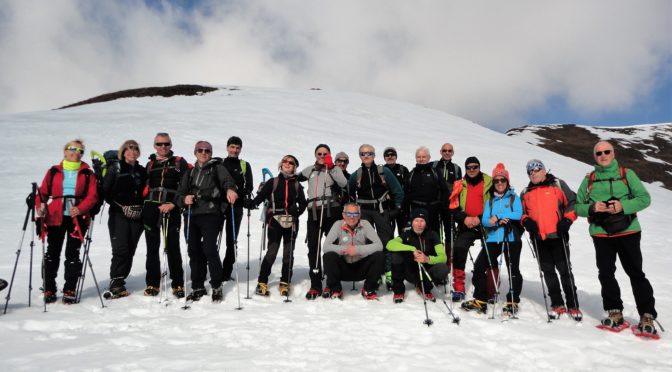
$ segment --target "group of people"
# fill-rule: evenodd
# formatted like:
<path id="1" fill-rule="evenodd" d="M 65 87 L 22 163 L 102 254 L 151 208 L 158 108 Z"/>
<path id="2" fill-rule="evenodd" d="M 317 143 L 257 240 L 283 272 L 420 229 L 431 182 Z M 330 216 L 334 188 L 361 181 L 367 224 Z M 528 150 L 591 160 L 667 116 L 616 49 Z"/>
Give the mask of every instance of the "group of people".
<path id="1" fill-rule="evenodd" d="M 352 174 L 347 171 L 349 156 L 341 151 L 332 158 L 330 146 L 320 143 L 314 150 L 315 160 L 300 171 L 298 158 L 287 154 L 280 159 L 277 175 L 264 183 L 255 195 L 251 165 L 240 158 L 242 140 L 235 136 L 227 139 L 227 158 L 213 157 L 213 146 L 205 140 L 195 143 L 193 164 L 172 152 L 172 140 L 166 132 L 154 137 L 154 151 L 145 167 L 139 164 L 140 146 L 134 140 L 125 141 L 118 150 L 118 161 L 109 166 L 101 182 L 82 158 L 85 146 L 80 139 L 66 143 L 63 161 L 47 170 L 36 199 L 36 212 L 45 230 L 48 247 L 44 259 L 44 300 L 49 303 L 57 300 L 56 279 L 62 247 L 66 240 L 63 303 L 76 303 L 75 286 L 81 271 L 80 249 L 99 198 L 110 204 L 108 224 L 112 250 L 109 291 L 110 299 L 129 295 L 124 283 L 130 272 L 137 244 L 144 230 L 147 247 L 145 296 L 160 295 L 162 274 L 159 248 L 163 244 L 174 297 L 184 298 L 186 281 L 180 250 L 180 229 L 184 221 L 192 288 L 187 300 L 196 301 L 209 294 L 204 283 L 209 276 L 213 302 L 223 301 L 222 283 L 230 280 L 236 257 L 235 247 L 244 209 L 253 210 L 263 204 L 263 241 L 267 242 L 254 293 L 269 297 L 269 277 L 282 241 L 283 253 L 278 289 L 281 295 L 290 296 L 299 217 L 305 214 L 310 284 L 306 299 L 343 298 L 342 281 L 364 281 L 361 292 L 365 299 L 377 299 L 381 284 L 393 293 L 393 303 L 404 303 L 408 281 L 425 301 L 435 301 L 435 288 L 442 284 L 450 287 L 450 298 L 466 311 L 484 312 L 498 301 L 502 257 L 506 263 L 509 281 L 503 312 L 516 315 L 523 283 L 519 267 L 524 231 L 527 231 L 550 300 L 549 319 L 567 314 L 578 321 L 582 319 L 570 258 L 569 231 L 577 216 L 588 218 L 595 248 L 604 308 L 608 315 L 600 325 L 616 332 L 626 325 L 619 286 L 614 276 L 616 255 L 630 278 L 640 318 L 638 330 L 655 336 L 656 310 L 652 287 L 642 271 L 641 230 L 636 214 L 650 204 L 650 196 L 633 170 L 619 166 L 612 144 L 601 140 L 593 149 L 595 168 L 574 193 L 565 182 L 551 174 L 541 160 L 532 159 L 525 165 L 530 184 L 518 195 L 511 186 L 509 171 L 501 162 L 489 173 L 483 171 L 478 157 L 467 157 L 463 169 L 453 161 L 454 147 L 448 142 L 440 148 L 441 159 L 432 162 L 429 148 L 420 147 L 415 152 L 416 164 L 411 170 L 397 163 L 397 152 L 392 146 L 383 150 L 384 164 L 376 164 L 376 148 L 366 143 L 357 149 L 361 164 Z M 466 299 L 465 273 L 471 246 L 479 240 L 483 247 L 473 263 L 473 299 Z M 226 250 L 222 261 L 218 252 L 225 233 Z"/>

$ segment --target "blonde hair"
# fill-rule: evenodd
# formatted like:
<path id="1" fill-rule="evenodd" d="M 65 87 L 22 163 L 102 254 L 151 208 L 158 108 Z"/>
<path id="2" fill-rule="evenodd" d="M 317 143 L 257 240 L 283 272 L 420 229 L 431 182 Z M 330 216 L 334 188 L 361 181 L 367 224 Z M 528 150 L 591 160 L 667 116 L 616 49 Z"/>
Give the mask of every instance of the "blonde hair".
<path id="1" fill-rule="evenodd" d="M 130 139 L 131 140 L 127 140 L 119 147 L 118 154 L 118 159 L 120 160 L 124 160 L 124 154 L 128 147 L 133 145 L 134 146 L 138 149 L 138 155 L 140 155 L 140 147 L 138 143 L 134 140 Z"/>
<path id="2" fill-rule="evenodd" d="M 294 163 L 294 172 L 295 174 L 298 167 L 298 160 L 295 156 L 291 155 L 285 155 L 278 164 L 278 170 L 282 171 L 282 162 L 286 160 L 291 159 Z"/>
<path id="3" fill-rule="evenodd" d="M 82 140 L 80 139 L 74 139 L 66 143 L 63 149 L 64 151 L 68 149 L 67 148 L 72 146 L 75 145 L 80 145 L 78 146 L 82 148 L 82 150 L 85 150 L 85 146 Z"/>

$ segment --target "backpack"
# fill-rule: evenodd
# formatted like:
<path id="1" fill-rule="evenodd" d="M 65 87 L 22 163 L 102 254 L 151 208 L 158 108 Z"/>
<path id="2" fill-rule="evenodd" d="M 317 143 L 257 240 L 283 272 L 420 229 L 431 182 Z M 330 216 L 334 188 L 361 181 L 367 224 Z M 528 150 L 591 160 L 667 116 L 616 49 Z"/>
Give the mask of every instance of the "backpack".
<path id="1" fill-rule="evenodd" d="M 607 179 L 600 179 L 596 182 L 605 182 L 609 181 L 609 182 L 617 180 L 621 180 L 625 184 L 628 189 L 628 196 L 632 196 L 632 192 L 628 182 L 626 174 L 628 169 L 624 167 L 619 166 L 619 171 L 620 177 L 615 179 L 611 178 Z M 592 189 L 593 185 L 595 181 L 595 171 L 592 171 L 588 176 L 588 183 L 586 196 L 586 200 L 589 200 L 590 193 Z"/>
<path id="2" fill-rule="evenodd" d="M 384 175 L 384 166 L 382 165 L 377 165 L 377 172 L 381 180 L 383 186 L 387 188 L 387 186 Z M 357 183 L 357 188 L 361 188 L 362 171 L 362 167 L 360 167 L 356 172 L 355 174 Z"/>
<path id="3" fill-rule="evenodd" d="M 271 203 L 272 211 L 276 212 L 275 211 L 276 209 L 275 207 L 275 203 L 274 194 L 276 190 L 279 183 L 279 178 L 274 176 L 273 180 L 273 184 L 271 194 Z M 295 183 L 295 191 L 298 196 L 299 193 L 299 188 L 300 186 L 298 180 L 295 180 L 294 185 Z"/>
<path id="4" fill-rule="evenodd" d="M 110 150 L 106 151 L 102 154 L 92 150 L 91 153 L 93 172 L 96 180 L 96 187 L 99 197 L 97 203 L 90 210 L 91 215 L 96 215 L 103 209 L 105 201 L 103 197 L 103 180 L 108 171 L 108 170 L 115 173 L 115 184 L 120 171 L 120 165 L 118 157 L 118 150 Z"/>
<path id="5" fill-rule="evenodd" d="M 463 178 L 461 172 L 461 170 L 456 163 L 452 162 L 451 163 L 453 166 L 454 171 L 456 180 L 461 179 Z M 438 160 L 431 162 L 432 166 L 431 168 L 434 169 L 436 168 L 439 162 Z M 447 178 L 446 181 L 448 181 Z"/>

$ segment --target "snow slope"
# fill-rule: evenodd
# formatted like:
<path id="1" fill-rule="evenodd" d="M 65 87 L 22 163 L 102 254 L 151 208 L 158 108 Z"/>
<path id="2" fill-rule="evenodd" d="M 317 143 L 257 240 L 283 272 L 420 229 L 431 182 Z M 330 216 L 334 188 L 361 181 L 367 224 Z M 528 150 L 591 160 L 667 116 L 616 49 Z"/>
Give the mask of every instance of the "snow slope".
<path id="1" fill-rule="evenodd" d="M 409 290 L 407 303 L 392 305 L 392 296 L 383 289 L 380 301 L 366 302 L 355 292 L 347 292 L 343 302 L 327 300 L 307 301 L 302 297 L 309 285 L 303 218 L 296 249 L 292 303 L 284 303 L 277 292 L 278 264 L 271 277 L 272 297 L 245 299 L 245 261 L 248 256 L 244 222 L 239 247 L 242 311 L 235 310 L 237 299 L 234 281 L 225 285 L 225 302 L 214 306 L 207 298 L 185 312 L 175 300 L 160 305 L 156 299 L 144 297 L 144 237 L 138 249 L 129 283 L 130 297 L 107 302 L 102 310 L 91 277 L 87 277 L 82 304 L 68 306 L 56 303 L 43 313 L 40 298 L 40 243 L 34 252 L 32 307 L 27 307 L 29 239 L 24 242 L 8 314 L 0 316 L 0 370 L 210 370 L 239 371 L 260 370 L 283 371 L 306 370 L 344 371 L 357 370 L 437 370 L 483 368 L 495 370 L 627 370 L 668 371 L 672 369 L 670 336 L 664 333 L 660 342 L 639 340 L 629 332 L 614 335 L 594 328 L 603 315 L 593 249 L 585 220 L 577 222 L 571 232 L 571 248 L 578 293 L 585 316 L 582 324 L 566 318 L 547 324 L 537 265 L 525 246 L 520 268 L 525 279 L 519 320 L 504 322 L 454 309 L 462 319 L 459 326 L 452 323 L 442 303 L 429 304 L 429 314 L 435 325 L 423 326 L 424 312 L 421 299 Z M 350 171 L 356 170 L 358 145 L 371 142 L 377 149 L 380 164 L 384 146 L 396 146 L 401 164 L 414 165 L 414 150 L 421 145 L 428 146 L 436 159 L 442 142 L 453 142 L 459 164 L 469 155 L 477 155 L 487 173 L 501 160 L 509 167 L 513 184 L 518 191 L 527 184 L 524 163 L 531 158 L 541 158 L 552 171 L 575 189 L 591 167 L 445 113 L 401 102 L 348 93 L 250 88 L 225 88 L 205 96 L 127 99 L 63 110 L 0 116 L 0 126 L 7 140 L 0 152 L 5 161 L 0 180 L 0 195 L 4 196 L 0 227 L 0 277 L 10 279 L 31 181 L 40 182 L 49 166 L 59 161 L 65 141 L 77 137 L 84 139 L 88 149 L 104 150 L 118 147 L 125 139 L 136 138 L 143 148 L 142 159 L 150 154 L 154 133 L 167 130 L 173 137 L 175 152 L 193 162 L 193 143 L 202 138 L 212 142 L 216 155 L 225 156 L 225 140 L 232 134 L 244 138 L 243 158 L 251 162 L 257 183 L 263 166 L 275 170 L 282 155 L 290 152 L 298 157 L 302 168 L 312 162 L 315 144 L 328 142 L 333 152 L 346 151 L 351 157 Z M 644 265 L 656 294 L 660 322 L 671 327 L 672 289 L 668 284 L 672 262 L 666 208 L 672 201 L 671 191 L 649 185 L 654 205 L 642 213 Z M 91 257 L 100 285 L 106 288 L 110 256 L 109 238 L 104 215 L 94 228 Z M 253 211 L 250 229 L 250 291 L 255 286 L 259 265 L 260 232 L 259 211 Z M 629 283 L 619 267 L 618 274 L 625 303 L 625 316 L 633 322 L 638 319 Z M 62 286 L 62 266 L 58 282 Z"/>

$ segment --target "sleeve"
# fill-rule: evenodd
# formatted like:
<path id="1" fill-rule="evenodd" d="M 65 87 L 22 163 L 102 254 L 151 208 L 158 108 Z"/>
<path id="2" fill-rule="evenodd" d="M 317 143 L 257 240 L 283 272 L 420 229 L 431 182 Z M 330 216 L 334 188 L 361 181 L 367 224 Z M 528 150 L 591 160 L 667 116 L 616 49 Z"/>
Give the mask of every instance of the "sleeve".
<path id="1" fill-rule="evenodd" d="M 307 207 L 307 203 L 303 187 L 299 184 L 297 199 L 298 207 L 298 215 L 299 215 L 303 214 Z M 298 182 L 298 180 L 294 182 Z"/>
<path id="2" fill-rule="evenodd" d="M 511 214 L 507 217 L 511 220 L 521 220 L 522 216 L 522 203 L 520 197 L 516 195 L 513 202 L 513 210 L 509 212 Z"/>
<path id="3" fill-rule="evenodd" d="M 77 205 L 78 209 L 83 213 L 87 213 L 89 210 L 95 206 L 98 200 L 97 185 L 97 181 L 94 173 L 91 169 L 84 177 L 88 177 L 88 190 L 86 190 L 86 195 L 82 202 Z"/>
<path id="4" fill-rule="evenodd" d="M 270 179 L 266 181 L 261 189 L 257 194 L 255 198 L 252 201 L 255 207 L 256 206 L 257 206 L 263 201 L 270 197 L 271 191 L 272 193 L 273 178 L 270 178 Z"/>
<path id="5" fill-rule="evenodd" d="M 445 248 L 440 238 L 436 232 L 432 231 L 431 234 L 431 238 L 427 240 L 431 244 L 433 244 L 434 250 L 436 254 L 433 256 L 428 256 L 429 260 L 428 263 L 432 265 L 437 264 L 443 264 L 447 263 L 447 257 L 446 253 Z"/>
<path id="6" fill-rule="evenodd" d="M 217 164 L 217 176 L 219 185 L 221 190 L 232 190 L 237 191 L 237 186 L 235 181 L 226 168 L 223 164 Z"/>
<path id="7" fill-rule="evenodd" d="M 387 167 L 383 167 L 383 172 L 389 191 L 393 194 L 395 207 L 400 210 L 403 203 L 404 198 L 404 194 L 402 189 L 395 175 Z"/>
<path id="8" fill-rule="evenodd" d="M 190 172 L 185 172 L 183 174 L 178 187 L 175 199 L 175 204 L 180 208 L 185 208 L 184 199 L 185 196 L 189 195 L 189 188 L 190 190 L 189 180 Z"/>
<path id="9" fill-rule="evenodd" d="M 333 180 L 338 186 L 342 188 L 346 186 L 348 183 L 348 181 L 344 175 L 342 169 L 336 166 L 330 170 L 329 169 L 329 173 Z"/>
<path id="10" fill-rule="evenodd" d="M 350 198 L 353 202 L 356 201 L 357 197 L 357 172 L 360 170 L 358 169 L 350 175 L 348 182 L 348 193 Z"/>
<path id="11" fill-rule="evenodd" d="M 387 242 L 386 247 L 388 251 L 394 252 L 409 251 L 413 252 L 417 249 L 415 247 L 411 245 L 403 244 L 403 241 L 401 236 L 399 236 Z"/>
<path id="12" fill-rule="evenodd" d="M 583 217 L 588 217 L 591 206 L 593 204 L 588 198 L 588 190 L 589 176 L 585 176 L 578 190 L 576 199 L 575 210 L 577 215 Z"/>
<path id="13" fill-rule="evenodd" d="M 566 200 L 566 204 L 564 207 L 564 213 L 563 217 L 573 221 L 577 219 L 575 208 L 576 200 L 576 192 L 575 194 L 563 180 L 559 180 L 561 188 Z"/>
<path id="14" fill-rule="evenodd" d="M 335 252 L 341 255 L 340 251 L 341 251 L 342 247 L 338 244 L 339 240 L 339 231 L 343 223 L 343 220 L 339 220 L 333 224 L 327 235 L 323 244 L 323 253 Z"/>
<path id="15" fill-rule="evenodd" d="M 50 177 L 51 167 L 46 173 L 38 189 L 38 196 L 36 199 L 36 208 L 39 209 L 42 203 L 47 203 L 50 196 L 49 193 L 49 187 Z"/>
<path id="16" fill-rule="evenodd" d="M 242 195 L 251 195 L 254 189 L 253 172 L 252 168 L 249 162 L 246 162 L 246 172 L 244 176 L 245 178 L 245 186 Z"/>
<path id="17" fill-rule="evenodd" d="M 365 244 L 356 246 L 357 253 L 363 257 L 368 256 L 383 249 L 383 245 L 378 235 L 369 222 L 365 220 L 361 220 L 359 224 L 363 224 L 363 228 L 362 230 L 366 238 L 370 243 Z"/>
<path id="18" fill-rule="evenodd" d="M 631 191 L 632 198 L 628 199 L 622 199 L 621 202 L 624 214 L 629 215 L 640 211 L 648 207 L 651 202 L 651 197 L 639 178 L 630 168 L 626 172 L 625 176 Z"/>
<path id="19" fill-rule="evenodd" d="M 299 182 L 304 182 L 308 180 L 309 179 L 308 177 L 310 174 L 306 175 L 306 171 L 310 168 L 312 168 L 312 166 L 305 168 L 298 174 L 297 178 Z"/>
<path id="20" fill-rule="evenodd" d="M 493 227 L 496 226 L 492 224 L 491 225 L 490 220 L 492 216 L 492 211 L 491 204 L 495 205 L 493 200 L 492 204 L 489 200 L 484 202 L 484 210 L 481 218 L 481 222 L 483 226 L 487 228 Z M 505 218 L 501 216 L 496 216 L 499 218 L 497 219 Z"/>
<path id="21" fill-rule="evenodd" d="M 120 171 L 118 166 L 116 166 L 109 168 L 102 181 L 102 189 L 103 195 L 98 196 L 103 198 L 109 202 L 113 202 L 112 197 L 113 189 L 115 181 Z"/>

